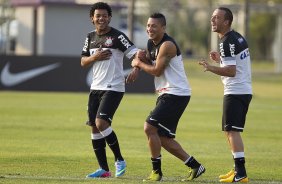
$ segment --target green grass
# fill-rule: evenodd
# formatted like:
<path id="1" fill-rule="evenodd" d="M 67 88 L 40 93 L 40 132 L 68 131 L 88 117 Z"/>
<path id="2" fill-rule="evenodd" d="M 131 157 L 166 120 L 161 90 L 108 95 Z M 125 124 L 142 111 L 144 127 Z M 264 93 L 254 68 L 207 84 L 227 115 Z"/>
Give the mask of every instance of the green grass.
<path id="1" fill-rule="evenodd" d="M 91 147 L 89 127 L 85 126 L 86 114 L 86 105 L 88 97 L 87 93 L 14 92 L 8 91 L 0 91 L 0 183 L 19 183 L 23 184 L 32 183 L 129 183 L 142 183 L 142 179 L 148 176 L 151 169 L 150 157 L 145 135 L 143 131 L 143 122 L 155 103 L 156 95 L 132 94 L 126 94 L 113 120 L 113 127 L 118 136 L 123 154 L 128 164 L 127 174 L 121 179 L 86 180 L 84 176 L 98 167 Z M 193 91 L 191 100 L 179 124 L 176 138 L 188 152 L 204 164 L 207 170 L 203 176 L 190 183 L 218 183 L 217 176 L 229 170 L 233 164 L 228 146 L 221 130 L 221 110 L 223 90 L 219 77 L 211 74 L 202 72 L 200 67 L 194 62 L 186 62 L 187 71 Z M 282 75 L 273 74 L 271 66 L 253 65 L 253 78 L 254 96 L 250 106 L 245 130 L 243 134 L 246 156 L 246 166 L 251 183 L 263 184 L 268 183 L 282 183 L 282 128 L 281 124 L 282 116 Z M 185 177 L 187 169 L 181 162 L 163 150 L 163 159 L 162 163 L 164 176 L 164 183 L 184 183 L 179 180 Z M 107 148 L 108 158 L 110 169 L 114 171 L 113 153 Z"/>

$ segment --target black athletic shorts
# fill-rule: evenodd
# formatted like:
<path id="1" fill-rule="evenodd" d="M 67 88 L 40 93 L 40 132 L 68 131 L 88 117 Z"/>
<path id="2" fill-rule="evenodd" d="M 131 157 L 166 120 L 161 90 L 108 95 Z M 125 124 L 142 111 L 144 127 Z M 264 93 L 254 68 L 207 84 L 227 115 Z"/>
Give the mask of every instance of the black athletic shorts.
<path id="1" fill-rule="evenodd" d="M 89 120 L 85 123 L 90 126 L 95 126 L 95 122 L 96 118 L 99 118 L 104 120 L 110 123 L 111 124 L 114 115 L 123 97 L 124 93 L 122 92 L 110 91 L 96 90 L 92 90 L 89 95 L 88 106 L 88 116 Z"/>
<path id="2" fill-rule="evenodd" d="M 180 118 L 188 104 L 190 100 L 190 96 L 178 96 L 170 94 L 164 94 L 160 96 L 159 96 L 157 100 L 155 109 L 151 112 L 149 116 L 147 117 L 146 122 L 157 128 L 158 128 L 158 132 L 160 136 L 166 136 L 172 138 L 174 138 L 176 133 L 178 122 Z"/>
<path id="3" fill-rule="evenodd" d="M 246 116 L 250 102 L 251 102 L 252 96 L 251 94 L 246 94 L 242 95 L 225 95 L 223 101 L 223 106 L 222 125 L 222 131 L 232 131 L 243 132 L 245 124 Z"/>

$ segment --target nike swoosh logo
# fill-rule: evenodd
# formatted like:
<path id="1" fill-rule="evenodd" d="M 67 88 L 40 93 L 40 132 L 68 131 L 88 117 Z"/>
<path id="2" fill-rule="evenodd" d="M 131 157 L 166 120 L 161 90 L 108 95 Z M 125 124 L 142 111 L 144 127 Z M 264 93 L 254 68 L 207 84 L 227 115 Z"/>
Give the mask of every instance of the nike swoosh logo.
<path id="1" fill-rule="evenodd" d="M 18 73 L 11 73 L 9 69 L 10 67 L 10 63 L 7 63 L 3 69 L 1 73 L 1 83 L 4 85 L 9 87 L 14 86 L 28 80 L 40 75 L 56 68 L 60 66 L 60 64 L 58 63 L 53 64 L 37 68 L 32 69 Z"/>
<path id="2" fill-rule="evenodd" d="M 102 113 L 99 114 L 102 116 L 106 115 L 108 114 Z"/>
<path id="3" fill-rule="evenodd" d="M 152 121 L 157 121 L 157 120 L 150 117 L 149 119 Z"/>
<path id="4" fill-rule="evenodd" d="M 246 177 L 239 177 L 241 178 L 234 177 L 234 181 L 237 182 L 245 178 Z"/>

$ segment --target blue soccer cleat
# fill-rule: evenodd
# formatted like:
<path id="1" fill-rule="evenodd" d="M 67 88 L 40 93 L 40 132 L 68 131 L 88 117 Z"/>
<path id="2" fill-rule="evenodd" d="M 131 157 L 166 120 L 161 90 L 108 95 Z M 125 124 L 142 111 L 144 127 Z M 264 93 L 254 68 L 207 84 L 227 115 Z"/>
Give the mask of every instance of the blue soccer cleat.
<path id="1" fill-rule="evenodd" d="M 126 162 L 124 161 L 118 161 L 118 159 L 115 163 L 116 170 L 115 175 L 115 177 L 118 177 L 123 176 L 126 170 Z"/>
<path id="2" fill-rule="evenodd" d="M 106 171 L 103 169 L 100 168 L 98 169 L 94 172 L 86 176 L 86 178 L 106 178 L 111 176 L 111 172 L 110 171 Z"/>

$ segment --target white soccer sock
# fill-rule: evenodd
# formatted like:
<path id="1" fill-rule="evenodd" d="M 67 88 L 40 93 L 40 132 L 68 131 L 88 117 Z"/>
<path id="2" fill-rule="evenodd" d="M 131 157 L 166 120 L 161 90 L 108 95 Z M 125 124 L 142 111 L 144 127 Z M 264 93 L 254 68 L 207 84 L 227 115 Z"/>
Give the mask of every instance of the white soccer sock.
<path id="1" fill-rule="evenodd" d="M 235 152 L 233 153 L 234 159 L 239 158 L 243 158 L 244 156 L 244 152 Z"/>

